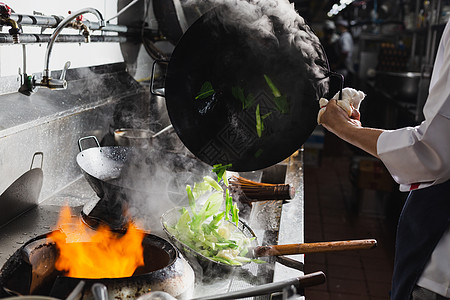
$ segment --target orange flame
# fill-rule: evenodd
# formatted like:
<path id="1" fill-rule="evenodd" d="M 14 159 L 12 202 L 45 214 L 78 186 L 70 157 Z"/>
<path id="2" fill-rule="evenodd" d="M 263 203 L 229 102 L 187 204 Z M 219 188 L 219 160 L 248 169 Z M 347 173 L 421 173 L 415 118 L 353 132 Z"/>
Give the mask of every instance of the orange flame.
<path id="1" fill-rule="evenodd" d="M 60 253 L 55 265 L 56 269 L 60 271 L 64 271 L 66 276 L 80 278 L 115 278 L 132 276 L 137 267 L 144 265 L 143 249 L 142 242 L 145 235 L 143 231 L 137 229 L 133 224 L 129 224 L 127 232 L 120 236 L 112 231 L 106 226 L 101 226 L 94 233 L 89 233 L 87 227 L 79 221 L 75 225 L 71 219 L 71 215 L 70 208 L 65 207 L 61 212 L 58 222 L 58 226 L 60 229 L 49 234 L 48 237 L 54 241 Z M 72 242 L 81 238 L 83 241 Z M 74 234 L 66 234 L 70 231 Z"/>

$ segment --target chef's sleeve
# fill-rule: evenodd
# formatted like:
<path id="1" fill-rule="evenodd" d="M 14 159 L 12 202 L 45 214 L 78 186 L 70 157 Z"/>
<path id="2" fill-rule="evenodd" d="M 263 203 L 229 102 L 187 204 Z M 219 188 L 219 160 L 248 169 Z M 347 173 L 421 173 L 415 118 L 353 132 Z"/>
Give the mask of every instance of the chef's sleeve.
<path id="1" fill-rule="evenodd" d="M 425 120 L 419 126 L 386 131 L 379 136 L 377 143 L 377 153 L 391 174 L 395 181 L 402 185 L 407 185 L 425 183 L 429 186 L 447 181 L 450 177 L 450 38 L 448 34 L 443 37 L 435 63 L 428 96 L 424 109 Z M 446 33 L 449 29 L 447 24 Z"/>

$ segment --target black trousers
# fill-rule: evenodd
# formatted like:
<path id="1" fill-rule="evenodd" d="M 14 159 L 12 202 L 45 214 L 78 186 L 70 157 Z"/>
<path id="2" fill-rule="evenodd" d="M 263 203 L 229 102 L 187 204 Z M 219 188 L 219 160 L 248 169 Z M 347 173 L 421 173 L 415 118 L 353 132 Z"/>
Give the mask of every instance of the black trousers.
<path id="1" fill-rule="evenodd" d="M 412 300 L 449 300 L 449 298 L 447 298 L 419 286 L 417 286 L 413 289 L 412 296 Z"/>
<path id="2" fill-rule="evenodd" d="M 435 247 L 450 224 L 450 179 L 447 182 L 426 188 L 410 192 L 405 204 L 401 213 L 397 230 L 395 259 L 391 295 L 391 300 L 406 300 L 411 299 L 412 292 L 418 279 L 421 275 Z"/>

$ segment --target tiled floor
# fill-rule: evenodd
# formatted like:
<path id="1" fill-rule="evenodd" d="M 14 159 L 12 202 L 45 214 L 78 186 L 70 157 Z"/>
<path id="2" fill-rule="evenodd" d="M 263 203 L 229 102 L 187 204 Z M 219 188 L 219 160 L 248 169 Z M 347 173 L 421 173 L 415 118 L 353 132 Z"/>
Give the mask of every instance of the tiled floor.
<path id="1" fill-rule="evenodd" d="M 332 136 L 326 134 L 325 139 L 325 145 L 319 165 L 305 165 L 305 242 L 309 242 L 372 238 L 377 240 L 377 248 L 368 250 L 346 251 L 329 253 L 311 254 L 305 256 L 305 273 L 321 270 L 326 274 L 327 279 L 325 284 L 309 288 L 305 292 L 306 300 L 333 300 L 337 299 L 356 300 L 376 300 L 389 299 L 390 286 L 393 264 L 395 229 L 395 222 L 389 221 L 375 206 L 368 208 L 364 201 L 373 202 L 370 196 L 373 191 L 365 191 L 359 202 L 361 207 L 358 212 L 351 214 L 346 207 L 346 202 L 352 194 L 352 186 L 349 176 L 349 167 L 354 153 L 348 145 Z"/>

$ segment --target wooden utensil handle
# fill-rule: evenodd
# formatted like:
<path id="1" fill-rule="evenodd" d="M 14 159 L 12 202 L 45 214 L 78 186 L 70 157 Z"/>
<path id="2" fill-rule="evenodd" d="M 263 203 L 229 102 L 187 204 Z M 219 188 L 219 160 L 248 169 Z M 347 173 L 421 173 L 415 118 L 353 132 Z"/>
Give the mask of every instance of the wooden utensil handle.
<path id="1" fill-rule="evenodd" d="M 305 275 L 298 278 L 299 280 L 298 287 L 303 288 L 305 288 L 325 283 L 326 279 L 326 278 L 325 274 L 321 271 L 317 271 L 317 272 L 306 274 Z"/>
<path id="2" fill-rule="evenodd" d="M 318 253 L 327 252 L 338 251 L 353 250 L 370 249 L 376 247 L 377 241 L 373 239 L 366 239 L 364 240 L 355 240 L 341 241 L 323 242 L 279 245 L 261 246 L 254 248 L 253 253 L 254 257 L 287 255 L 296 254 Z"/>

